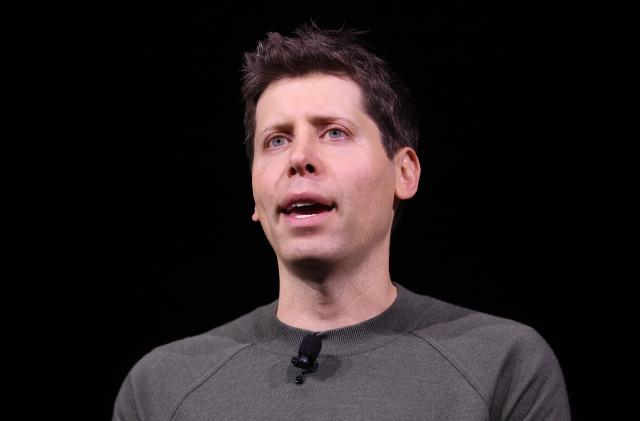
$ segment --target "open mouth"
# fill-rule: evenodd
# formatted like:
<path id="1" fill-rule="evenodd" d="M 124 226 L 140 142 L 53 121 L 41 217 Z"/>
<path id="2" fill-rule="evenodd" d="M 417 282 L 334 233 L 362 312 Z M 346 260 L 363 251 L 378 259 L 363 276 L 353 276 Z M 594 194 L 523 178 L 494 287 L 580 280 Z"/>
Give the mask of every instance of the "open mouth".
<path id="1" fill-rule="evenodd" d="M 330 206 L 317 203 L 298 203 L 293 205 L 287 209 L 282 212 L 290 218 L 299 219 L 304 219 L 333 210 L 336 206 Z"/>

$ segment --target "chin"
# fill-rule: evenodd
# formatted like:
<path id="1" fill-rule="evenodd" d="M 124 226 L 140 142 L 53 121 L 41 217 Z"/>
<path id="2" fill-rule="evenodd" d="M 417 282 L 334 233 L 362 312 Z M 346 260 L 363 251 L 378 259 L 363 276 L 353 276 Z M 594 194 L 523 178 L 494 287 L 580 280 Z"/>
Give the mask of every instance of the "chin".
<path id="1" fill-rule="evenodd" d="M 303 267 L 307 266 L 313 268 L 325 267 L 337 263 L 341 254 L 335 247 L 319 247 L 315 246 L 305 247 L 298 244 L 288 250 L 281 250 L 280 259 L 287 265 L 295 267 Z"/>

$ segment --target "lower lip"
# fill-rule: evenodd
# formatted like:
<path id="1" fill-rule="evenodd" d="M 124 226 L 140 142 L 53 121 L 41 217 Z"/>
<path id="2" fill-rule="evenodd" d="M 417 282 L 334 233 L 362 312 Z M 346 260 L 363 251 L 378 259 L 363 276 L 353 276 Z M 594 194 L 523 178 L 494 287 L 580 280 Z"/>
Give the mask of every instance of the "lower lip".
<path id="1" fill-rule="evenodd" d="M 290 214 L 280 213 L 284 217 L 288 224 L 294 227 L 306 227 L 318 225 L 328 217 L 335 212 L 335 207 L 328 211 L 323 212 L 316 214 L 300 218 L 296 218 L 296 215 Z"/>

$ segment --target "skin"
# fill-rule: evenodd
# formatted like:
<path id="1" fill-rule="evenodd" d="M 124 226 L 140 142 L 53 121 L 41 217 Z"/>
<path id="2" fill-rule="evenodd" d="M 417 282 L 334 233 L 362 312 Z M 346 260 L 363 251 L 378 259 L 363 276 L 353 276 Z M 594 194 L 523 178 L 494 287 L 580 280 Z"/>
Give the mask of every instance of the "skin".
<path id="1" fill-rule="evenodd" d="M 385 152 L 377 125 L 364 111 L 360 87 L 349 78 L 316 73 L 302 77 L 281 79 L 269 85 L 257 103 L 252 184 L 255 207 L 252 220 L 260 223 L 277 257 L 279 276 L 279 303 L 276 315 L 280 321 L 291 326 L 314 331 L 321 331 L 352 325 L 377 316 L 392 304 L 397 294 L 389 274 L 389 249 L 395 201 L 409 199 L 417 192 L 421 168 L 416 153 L 409 147 L 402 148 L 391 161 Z M 308 227 L 292 227 L 277 210 L 287 193 L 316 192 L 329 198 L 336 204 L 336 209 L 318 224 Z"/>

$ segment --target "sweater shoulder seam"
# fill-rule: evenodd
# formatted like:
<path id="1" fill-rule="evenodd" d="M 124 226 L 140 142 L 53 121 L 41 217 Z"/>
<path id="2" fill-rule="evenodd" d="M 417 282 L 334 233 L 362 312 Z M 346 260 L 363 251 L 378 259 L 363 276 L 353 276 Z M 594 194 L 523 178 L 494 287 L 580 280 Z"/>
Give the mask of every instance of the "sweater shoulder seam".
<path id="1" fill-rule="evenodd" d="M 183 392 L 174 402 L 166 418 L 167 421 L 171 421 L 186 398 L 210 378 L 230 361 L 239 353 L 248 347 L 254 345 L 254 342 L 243 344 L 243 345 L 220 362 L 206 372 Z"/>
<path id="2" fill-rule="evenodd" d="M 431 338 L 420 335 L 413 331 L 412 330 L 411 334 L 427 343 L 432 347 L 455 369 L 476 392 L 480 397 L 487 411 L 489 411 L 489 407 L 487 394 L 482 390 L 483 388 L 481 384 L 466 367 L 449 352 L 446 349 L 443 345 Z"/>

